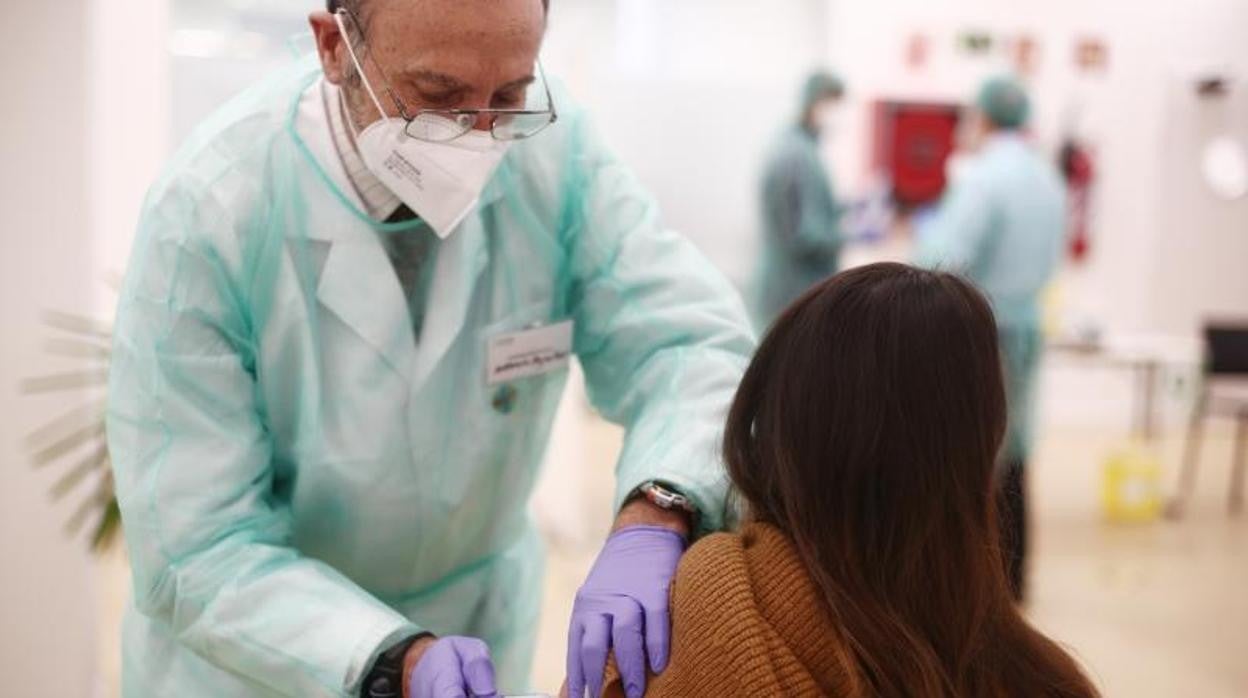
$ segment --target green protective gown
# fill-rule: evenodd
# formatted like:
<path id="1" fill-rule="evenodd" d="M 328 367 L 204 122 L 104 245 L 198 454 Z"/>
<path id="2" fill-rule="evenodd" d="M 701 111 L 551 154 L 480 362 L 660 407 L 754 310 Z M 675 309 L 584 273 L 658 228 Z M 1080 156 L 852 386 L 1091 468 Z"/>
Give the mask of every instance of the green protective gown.
<path id="1" fill-rule="evenodd" d="M 821 158 L 817 138 L 802 126 L 794 126 L 782 134 L 774 145 L 766 163 L 761 186 L 762 228 L 762 250 L 754 284 L 752 308 L 755 326 L 761 330 L 769 326 L 778 314 L 807 289 L 837 271 L 842 238 L 840 227 L 841 210 L 836 202 L 831 181 Z"/>
<path id="2" fill-rule="evenodd" d="M 124 626 L 123 694 L 127 696 L 354 696 L 380 650 L 418 631 L 481 637 L 491 645 L 503 690 L 525 691 L 539 612 L 543 552 L 526 508 L 567 372 L 487 386 L 486 341 L 495 335 L 565 320 L 575 321 L 573 348 L 584 368 L 591 400 L 604 416 L 628 428 L 617 470 L 617 503 L 642 482 L 660 478 L 688 494 L 701 508 L 706 529 L 721 527 L 727 485 L 717 451 L 724 413 L 754 345 L 743 306 L 733 289 L 686 240 L 662 227 L 654 201 L 595 138 L 583 113 L 556 89 L 559 123 L 509 152 L 472 215 L 439 247 L 419 342 L 383 238 L 423 230 L 421 221 L 374 224 L 341 188 L 327 129 L 301 126 L 320 67 L 311 56 L 235 99 L 196 131 L 148 194 L 117 317 L 107 430 L 133 571 L 133 601 Z"/>
<path id="3" fill-rule="evenodd" d="M 998 323 L 1010 411 L 1010 423 L 1003 455 L 1004 460 L 1025 460 L 1031 447 L 1035 381 L 1042 353 L 1039 298 L 1054 273 L 1063 249 L 1066 221 L 1065 191 L 1056 169 L 1018 135 L 1007 133 L 992 137 L 953 182 L 930 230 L 921 238 L 919 260 L 922 265 L 961 273 L 977 284 L 993 303 Z"/>

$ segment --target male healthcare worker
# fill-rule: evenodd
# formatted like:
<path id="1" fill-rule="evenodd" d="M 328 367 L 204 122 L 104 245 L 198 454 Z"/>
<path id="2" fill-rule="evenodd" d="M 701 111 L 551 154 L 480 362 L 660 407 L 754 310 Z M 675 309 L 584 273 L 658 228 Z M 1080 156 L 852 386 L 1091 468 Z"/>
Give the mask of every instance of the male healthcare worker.
<path id="1" fill-rule="evenodd" d="M 241 94 L 197 130 L 149 193 L 117 318 L 108 434 L 133 570 L 134 593 L 124 632 L 124 693 L 128 696 L 487 696 L 525 689 L 538 619 L 543 554 L 525 510 L 573 352 L 584 366 L 590 396 L 600 413 L 628 428 L 617 471 L 616 526 L 576 599 L 568 650 L 569 683 L 599 689 L 608 651 L 613 649 L 631 696 L 641 695 L 648 670 L 662 672 L 668 655 L 668 586 L 690 535 L 722 526 L 726 482 L 716 455 L 721 421 L 753 343 L 741 301 L 687 241 L 663 228 L 652 200 L 596 139 L 583 113 L 545 79 L 537 59 L 547 19 L 544 0 L 353 0 L 310 15 L 319 54 Z"/>
<path id="2" fill-rule="evenodd" d="M 837 271 L 842 238 L 840 227 L 841 209 L 836 200 L 831 179 L 821 159 L 820 140 L 830 136 L 844 91 L 844 84 L 838 76 L 818 71 L 810 76 L 803 87 L 797 121 L 780 134 L 766 160 L 761 185 L 762 253 L 754 284 L 752 308 L 756 326 L 762 330 L 786 307 L 809 287 Z"/>
<path id="3" fill-rule="evenodd" d="M 988 80 L 981 89 L 969 114 L 972 153 L 960 168 L 930 230 L 920 240 L 920 262 L 964 274 L 981 287 L 993 302 L 998 322 L 1010 410 L 1009 429 L 1001 462 L 1002 526 L 1007 552 L 1007 569 L 1015 596 L 1021 599 L 1024 591 L 1026 550 L 1025 465 L 1030 448 L 1034 385 L 1042 350 L 1039 297 L 1052 276 L 1062 251 L 1066 216 L 1064 189 L 1055 167 L 1031 145 L 1019 131 L 1027 124 L 1031 106 L 1027 94 L 1017 81 L 1005 77 Z"/>

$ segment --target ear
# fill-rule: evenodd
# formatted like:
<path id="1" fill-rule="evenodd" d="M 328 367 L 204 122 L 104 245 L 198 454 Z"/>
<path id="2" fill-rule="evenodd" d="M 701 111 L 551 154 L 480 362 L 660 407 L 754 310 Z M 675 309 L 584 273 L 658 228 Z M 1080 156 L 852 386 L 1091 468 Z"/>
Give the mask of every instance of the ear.
<path id="1" fill-rule="evenodd" d="M 342 85 L 345 79 L 344 63 L 345 55 L 344 39 L 334 15 L 326 11 L 316 11 L 309 16 L 309 22 L 315 38 L 317 49 L 324 75 L 327 81 L 335 85 Z"/>

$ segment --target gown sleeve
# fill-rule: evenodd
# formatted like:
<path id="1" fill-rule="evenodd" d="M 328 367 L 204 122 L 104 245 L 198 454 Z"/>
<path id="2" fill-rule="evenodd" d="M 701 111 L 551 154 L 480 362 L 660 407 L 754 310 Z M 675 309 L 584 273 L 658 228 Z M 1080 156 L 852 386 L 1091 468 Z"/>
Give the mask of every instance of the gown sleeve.
<path id="1" fill-rule="evenodd" d="M 720 440 L 726 412 L 755 344 L 739 294 L 690 242 L 662 225 L 655 202 L 629 171 L 603 147 L 583 121 L 574 128 L 572 183 L 567 192 L 575 203 L 571 234 L 573 284 L 569 306 L 576 321 L 575 348 L 585 369 L 590 400 L 606 418 L 627 428 L 617 472 L 616 507 L 639 485 L 649 480 L 662 480 L 693 499 L 702 515 L 701 529 L 716 530 L 725 522 L 726 479 L 720 456 Z"/>
<path id="2" fill-rule="evenodd" d="M 171 194 L 146 209 L 117 316 L 109 390 L 108 436 L 133 573 L 134 602 L 141 613 L 164 624 L 179 641 L 211 663 L 285 696 L 356 696 L 379 651 L 421 630 L 326 564 L 302 555 L 292 546 L 292 517 L 288 501 L 275 495 L 272 441 L 257 394 L 254 330 L 233 253 L 210 240 L 225 237 L 212 229 L 212 217 L 194 213 L 201 203 Z"/>

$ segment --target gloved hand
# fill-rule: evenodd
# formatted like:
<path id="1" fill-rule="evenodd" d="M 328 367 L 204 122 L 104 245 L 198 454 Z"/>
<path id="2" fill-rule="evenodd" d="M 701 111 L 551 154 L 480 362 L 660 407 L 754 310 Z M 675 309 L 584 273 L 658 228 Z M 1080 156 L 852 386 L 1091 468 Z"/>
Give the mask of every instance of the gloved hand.
<path id="1" fill-rule="evenodd" d="M 412 670 L 408 698 L 468 698 L 472 696 L 484 698 L 494 698 L 497 694 L 494 669 L 487 645 L 479 639 L 460 637 L 446 637 L 439 639 L 426 650 Z"/>
<path id="2" fill-rule="evenodd" d="M 569 632 L 567 671 L 569 696 L 580 698 L 587 687 L 595 698 L 601 694 L 608 654 L 612 647 L 628 698 L 640 698 L 645 690 L 647 657 L 651 671 L 657 674 L 664 670 L 668 661 L 670 633 L 669 610 L 669 588 L 685 546 L 685 538 L 671 529 L 654 526 L 636 526 L 622 529 L 610 536 L 575 600 Z"/>

